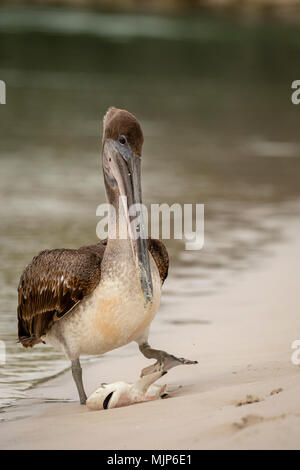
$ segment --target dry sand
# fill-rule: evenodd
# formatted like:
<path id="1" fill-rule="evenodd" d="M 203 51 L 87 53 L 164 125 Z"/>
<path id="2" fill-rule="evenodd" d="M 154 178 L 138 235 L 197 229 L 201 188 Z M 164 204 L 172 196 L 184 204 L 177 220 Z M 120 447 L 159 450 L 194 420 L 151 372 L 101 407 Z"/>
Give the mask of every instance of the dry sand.
<path id="1" fill-rule="evenodd" d="M 55 399 L 77 399 L 74 385 L 69 371 L 29 391 L 28 396 L 6 414 L 9 420 L 0 424 L 0 448 L 5 449 L 300 449 L 300 369 L 291 362 L 291 343 L 300 337 L 299 293 L 300 265 L 299 224 L 288 228 L 286 242 L 273 248 L 271 255 L 256 267 L 243 273 L 219 294 L 191 299 L 174 307 L 176 318 L 205 319 L 209 322 L 174 325 L 156 321 L 153 325 L 152 345 L 200 362 L 197 366 L 182 366 L 174 369 L 159 381 L 185 386 L 171 398 L 105 411 L 91 411 L 74 401 L 59 402 Z M 138 352 L 136 345 L 132 344 L 124 348 L 117 350 L 84 367 L 84 378 L 88 394 L 94 391 L 100 383 L 120 380 L 133 381 L 147 362 Z"/>

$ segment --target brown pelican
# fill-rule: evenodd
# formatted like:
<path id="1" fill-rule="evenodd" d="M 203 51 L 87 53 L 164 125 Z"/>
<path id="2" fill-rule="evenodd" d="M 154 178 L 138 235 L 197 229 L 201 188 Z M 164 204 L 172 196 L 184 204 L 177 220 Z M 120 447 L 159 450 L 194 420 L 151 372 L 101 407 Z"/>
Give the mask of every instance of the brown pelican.
<path id="1" fill-rule="evenodd" d="M 147 358 L 155 358 L 157 362 L 141 371 L 143 376 L 162 369 L 166 371 L 175 365 L 196 363 L 182 358 L 178 358 L 163 351 L 151 348 L 148 342 L 149 327 L 159 307 L 162 285 L 167 276 L 169 263 L 167 250 L 161 241 L 143 237 L 143 219 L 137 220 L 134 227 L 136 237 L 130 231 L 132 226 L 128 208 L 133 204 L 142 204 L 140 170 L 143 135 L 139 122 L 130 112 L 111 107 L 105 115 L 102 146 L 102 165 L 108 202 L 116 209 L 109 214 L 108 229 L 108 239 L 91 246 L 85 246 L 78 249 L 58 249 L 41 251 L 25 269 L 20 279 L 18 290 L 18 337 L 24 347 L 31 347 L 40 342 L 50 344 L 62 350 L 71 361 L 73 375 L 82 405 L 87 401 L 82 380 L 82 371 L 79 359 L 81 354 L 98 355 L 134 341 L 138 343 L 140 351 Z M 128 233 L 125 239 L 120 234 L 121 230 L 112 230 L 116 226 Z M 120 203 L 123 199 L 126 195 L 126 204 Z"/>

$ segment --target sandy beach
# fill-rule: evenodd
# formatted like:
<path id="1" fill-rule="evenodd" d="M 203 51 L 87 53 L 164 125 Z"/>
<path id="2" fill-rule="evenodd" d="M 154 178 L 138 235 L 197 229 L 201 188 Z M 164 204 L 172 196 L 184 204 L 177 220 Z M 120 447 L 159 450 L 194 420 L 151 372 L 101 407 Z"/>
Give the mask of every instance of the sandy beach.
<path id="1" fill-rule="evenodd" d="M 286 240 L 270 247 L 270 256 L 253 269 L 244 272 L 218 294 L 200 298 L 192 298 L 184 305 L 176 304 L 173 325 L 155 321 L 152 330 L 152 345 L 198 361 L 199 365 L 176 367 L 159 381 L 184 386 L 170 398 L 106 411 L 91 411 L 77 403 L 76 391 L 69 371 L 30 390 L 27 398 L 5 412 L 5 420 L 0 426 L 0 445 L 2 449 L 300 449 L 300 382 L 299 367 L 291 362 L 291 343 L 300 337 L 299 294 L 300 260 L 299 223 L 289 223 L 285 232 Z M 113 351 L 93 363 L 84 366 L 84 380 L 89 394 L 103 382 L 112 382 L 118 380 L 134 381 L 147 362 L 139 353 L 134 343 L 125 348 Z"/>

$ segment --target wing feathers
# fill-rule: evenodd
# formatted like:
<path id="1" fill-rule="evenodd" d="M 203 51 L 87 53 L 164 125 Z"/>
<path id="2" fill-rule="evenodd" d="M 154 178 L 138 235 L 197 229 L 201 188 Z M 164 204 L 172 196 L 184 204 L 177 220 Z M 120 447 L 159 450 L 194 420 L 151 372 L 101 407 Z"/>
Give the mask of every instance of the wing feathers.
<path id="1" fill-rule="evenodd" d="M 157 239 L 149 239 L 148 242 L 148 247 L 151 254 L 156 264 L 159 271 L 162 283 L 162 285 L 167 277 L 169 265 L 169 258 L 167 250 L 163 242 Z"/>
<path id="2" fill-rule="evenodd" d="M 25 269 L 21 277 L 18 290 L 19 303 L 18 304 L 19 338 L 24 346 L 31 346 L 29 337 L 34 339 L 33 343 L 36 344 L 36 338 L 45 334 L 52 326 L 54 321 L 61 318 L 72 309 L 87 295 L 92 292 L 100 281 L 101 275 L 101 257 L 95 253 L 88 250 L 63 250 L 46 250 L 37 255 Z"/>

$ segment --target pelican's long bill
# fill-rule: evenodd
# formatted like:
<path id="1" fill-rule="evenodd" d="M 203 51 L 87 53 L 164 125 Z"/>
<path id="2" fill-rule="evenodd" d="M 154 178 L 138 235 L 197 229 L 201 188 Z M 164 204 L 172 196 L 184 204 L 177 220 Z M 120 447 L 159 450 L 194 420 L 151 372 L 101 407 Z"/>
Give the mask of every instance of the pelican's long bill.
<path id="1" fill-rule="evenodd" d="M 143 210 L 139 211 L 138 217 L 135 217 L 130 214 L 130 207 L 135 205 L 142 207 L 141 180 L 141 159 L 139 155 L 134 155 L 126 139 L 123 135 L 121 140 L 106 139 L 103 146 L 103 167 L 107 191 L 114 193 L 114 198 L 118 192 L 121 197 L 130 239 L 134 256 L 137 256 L 137 261 L 140 277 L 141 287 L 146 305 L 152 301 L 153 295 L 153 288 L 148 247 L 148 240 L 145 235 L 144 230 Z"/>

